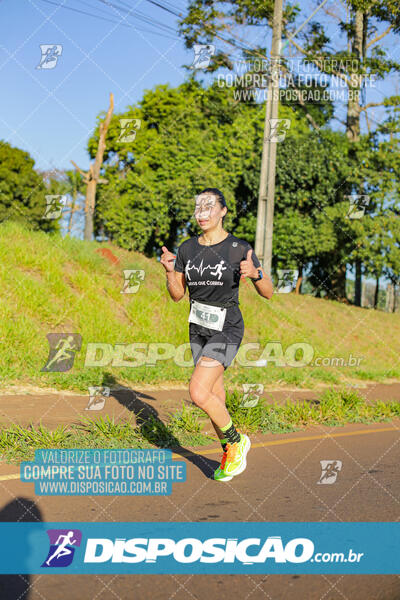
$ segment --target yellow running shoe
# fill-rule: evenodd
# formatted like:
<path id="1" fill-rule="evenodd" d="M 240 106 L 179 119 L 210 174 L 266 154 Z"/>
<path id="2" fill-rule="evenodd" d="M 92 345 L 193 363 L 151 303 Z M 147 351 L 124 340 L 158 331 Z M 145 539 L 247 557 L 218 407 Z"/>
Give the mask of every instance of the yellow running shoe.
<path id="1" fill-rule="evenodd" d="M 223 466 L 221 475 L 223 475 L 225 482 L 227 477 L 233 477 L 243 472 L 246 468 L 247 464 L 246 457 L 251 445 L 250 440 L 247 435 L 241 433 L 240 441 L 232 444 L 227 443 L 226 450 L 226 458 Z"/>
<path id="2" fill-rule="evenodd" d="M 250 440 L 246 434 L 242 433 L 240 435 L 240 441 L 233 444 L 227 443 L 225 451 L 222 458 L 221 464 L 214 473 L 214 478 L 218 481 L 229 481 L 236 475 L 238 475 L 244 471 L 247 465 L 246 457 L 251 445 Z"/>
<path id="3" fill-rule="evenodd" d="M 227 458 L 227 448 L 223 453 L 223 455 L 220 466 L 214 471 L 214 479 L 218 481 L 230 481 L 233 477 L 233 475 L 228 476 L 224 474 L 224 469 Z"/>

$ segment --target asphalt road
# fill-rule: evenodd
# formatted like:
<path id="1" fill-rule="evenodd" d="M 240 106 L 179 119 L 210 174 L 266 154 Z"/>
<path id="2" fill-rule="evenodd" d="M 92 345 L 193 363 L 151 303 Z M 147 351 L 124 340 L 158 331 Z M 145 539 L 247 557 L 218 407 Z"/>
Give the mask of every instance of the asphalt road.
<path id="1" fill-rule="evenodd" d="M 21 482 L 17 478 L 15 465 L 0 466 L 0 521 L 7 521 L 174 521 L 271 521 L 395 521 L 400 519 L 400 482 L 398 465 L 400 461 L 400 421 L 370 425 L 350 425 L 338 428 L 315 427 L 291 434 L 253 435 L 246 471 L 228 483 L 216 482 L 210 477 L 222 455 L 216 443 L 209 447 L 176 449 L 174 457 L 187 461 L 187 481 L 173 485 L 172 496 L 120 497 L 35 497 L 34 484 Z M 0 600 L 82 600 L 137 600 L 217 600 L 228 597 L 250 600 L 400 600 L 400 576 L 392 575 L 232 575 L 31 575 L 0 576 Z M 340 460 L 342 467 L 334 484 L 320 486 L 321 460 Z"/>

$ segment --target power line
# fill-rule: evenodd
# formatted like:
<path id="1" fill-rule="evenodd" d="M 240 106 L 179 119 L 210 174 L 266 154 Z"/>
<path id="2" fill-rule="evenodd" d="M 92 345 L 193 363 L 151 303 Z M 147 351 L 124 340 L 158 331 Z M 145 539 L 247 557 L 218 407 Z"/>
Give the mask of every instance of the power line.
<path id="1" fill-rule="evenodd" d="M 129 15 L 135 16 L 137 18 L 150 25 L 165 29 L 168 33 L 170 32 L 175 33 L 175 29 L 172 27 L 154 19 L 153 19 L 146 14 L 132 8 L 127 9 L 107 0 L 97 0 L 101 3 L 111 7 L 119 13 L 119 16 L 123 16 L 118 12 L 120 10 L 123 11 Z"/>
<path id="2" fill-rule="evenodd" d="M 175 15 L 176 16 L 181 16 L 181 13 L 178 13 L 172 10 L 160 3 L 155 0 L 145 0 L 152 4 L 166 11 L 171 14 Z"/>
<path id="3" fill-rule="evenodd" d="M 100 2 L 113 8 L 118 12 L 119 10 L 123 11 L 129 15 L 135 16 L 135 17 L 144 22 L 151 25 L 155 24 L 155 26 L 161 27 L 168 31 L 175 33 L 175 29 L 172 27 L 154 19 L 145 14 L 140 11 L 129 9 L 119 6 L 114 3 L 107 0 L 97 0 Z"/>
<path id="4" fill-rule="evenodd" d="M 124 19 L 120 21 L 117 21 L 95 14 L 62 4 L 57 3 L 52 0 L 41 0 L 47 3 L 51 4 L 60 8 L 63 8 L 75 12 L 96 18 L 112 23 L 125 26 L 125 27 L 136 28 L 136 26 L 129 22 Z M 158 35 L 167 39 L 171 39 L 175 40 L 180 38 L 175 36 L 165 35 L 166 32 L 159 32 L 143 28 L 139 30 L 141 31 L 153 34 Z M 91 7 L 95 10 L 98 9 L 95 7 Z M 151 20 L 148 24 L 152 25 Z M 169 31 L 166 33 L 170 33 Z"/>
<path id="5" fill-rule="evenodd" d="M 174 11 L 179 10 L 180 9 L 165 0 L 164 3 L 158 2 L 155 0 L 145 0 L 156 6 L 166 11 L 175 16 L 182 16 L 182 13 L 178 13 Z M 127 2 L 122 3 L 128 6 Z"/>
<path id="6" fill-rule="evenodd" d="M 80 4 L 84 4 L 90 8 L 94 10 L 99 11 L 104 14 L 109 15 L 109 12 L 106 10 L 90 4 L 84 0 L 75 0 Z"/>
<path id="7" fill-rule="evenodd" d="M 116 21 L 94 14 L 71 7 L 64 5 L 62 5 L 51 0 L 41 0 L 43 1 L 50 4 L 66 9 L 83 14 L 89 16 L 95 17 L 112 23 L 116 23 Z M 121 24 L 128 26 L 128 24 L 122 23 Z"/>
<path id="8" fill-rule="evenodd" d="M 148 24 L 155 26 L 164 27 L 169 32 L 176 33 L 174 28 L 154 19 L 152 20 L 151 18 L 140 11 L 132 10 L 132 6 L 123 0 L 118 0 L 124 4 L 127 8 L 109 1 L 110 0 L 96 0 L 117 10 L 122 10 L 129 14 L 131 14 L 141 20 L 142 20 Z M 218 37 L 226 43 L 242 51 L 252 52 L 255 49 L 241 40 L 241 45 L 234 43 L 219 33 Z M 175 9 L 175 10 L 171 10 L 168 6 L 165 5 L 166 0 L 162 3 L 156 0 L 145 0 L 148 2 L 161 8 L 174 16 L 181 17 L 182 14 L 176 12 L 176 7 L 170 3 L 166 2 Z M 216 30 L 210 29 L 210 32 L 216 34 Z M 180 39 L 179 37 L 174 39 Z"/>

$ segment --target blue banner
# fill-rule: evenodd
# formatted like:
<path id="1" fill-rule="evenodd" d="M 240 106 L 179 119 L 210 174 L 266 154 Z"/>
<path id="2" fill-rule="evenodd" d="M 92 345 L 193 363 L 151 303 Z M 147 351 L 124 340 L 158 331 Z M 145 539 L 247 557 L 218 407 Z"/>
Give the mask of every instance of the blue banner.
<path id="1" fill-rule="evenodd" d="M 217 522 L 207 523 L 179 522 L 25 523 L 0 523 L 1 548 L 0 574 L 13 574 L 67 573 L 74 574 L 168 574 L 264 574 L 400 574 L 400 522 L 347 523 L 339 522 Z"/>
<path id="2" fill-rule="evenodd" d="M 35 495 L 61 495 L 65 496 L 86 495 L 90 496 L 103 495 L 170 495 L 172 491 L 172 483 L 186 481 L 186 462 L 173 460 L 171 450 L 141 449 L 95 449 L 73 449 L 67 450 L 55 449 L 35 450 L 35 460 L 22 462 L 20 466 L 21 481 L 35 483 Z"/>

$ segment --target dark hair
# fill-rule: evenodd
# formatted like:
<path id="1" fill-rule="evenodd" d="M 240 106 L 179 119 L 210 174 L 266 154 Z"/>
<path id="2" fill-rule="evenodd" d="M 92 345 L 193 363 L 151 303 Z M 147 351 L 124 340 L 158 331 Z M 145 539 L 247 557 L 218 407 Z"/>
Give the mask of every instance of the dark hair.
<path id="1" fill-rule="evenodd" d="M 214 195 L 217 199 L 221 206 L 222 207 L 227 207 L 228 209 L 227 204 L 224 195 L 219 189 L 215 188 L 204 188 L 198 195 L 204 194 L 205 193 L 209 193 Z M 225 214 L 223 218 L 222 216 L 222 224 L 224 224 L 224 220 L 226 216 Z"/>

